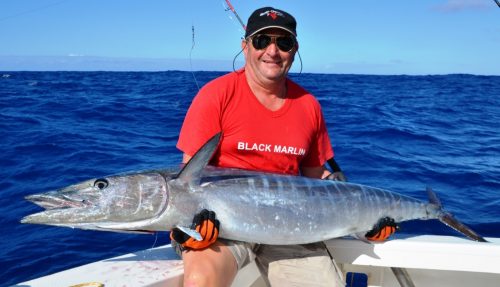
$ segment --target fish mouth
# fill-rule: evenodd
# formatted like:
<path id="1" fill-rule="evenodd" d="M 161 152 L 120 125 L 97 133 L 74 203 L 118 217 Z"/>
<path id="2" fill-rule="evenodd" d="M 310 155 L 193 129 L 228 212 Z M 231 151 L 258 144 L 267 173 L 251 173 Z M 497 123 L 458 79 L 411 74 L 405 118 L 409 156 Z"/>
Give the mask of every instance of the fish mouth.
<path id="1" fill-rule="evenodd" d="M 44 193 L 36 194 L 25 196 L 25 199 L 45 209 L 44 211 L 32 214 L 25 217 L 21 220 L 21 223 L 48 224 L 49 225 L 62 225 L 79 223 L 89 218 L 98 218 L 102 216 L 103 212 L 99 206 L 94 206 L 90 202 L 79 197 L 75 197 L 68 194 L 63 194 L 57 190 Z"/>
<path id="2" fill-rule="evenodd" d="M 92 214 L 92 216 L 96 216 L 96 214 L 101 214 L 96 210 L 92 211 L 87 209 L 81 208 L 74 208 L 65 207 L 61 208 L 54 208 L 50 209 L 40 212 L 29 215 L 25 217 L 21 220 L 21 223 L 41 224 L 56 225 L 74 224 L 76 223 L 85 222 L 86 217 L 89 217 L 89 214 Z"/>
<path id="3" fill-rule="evenodd" d="M 54 208 L 26 216 L 19 221 L 24 224 L 36 224 L 56 226 L 60 227 L 77 228 L 87 230 L 91 230 L 117 232 L 140 234 L 150 234 L 154 232 L 143 228 L 143 222 L 148 222 L 149 220 L 134 222 L 114 222 L 105 220 L 106 214 L 103 210 L 96 207 L 90 209 L 86 208 Z"/>
<path id="4" fill-rule="evenodd" d="M 58 209 L 71 208 L 88 207 L 89 203 L 84 200 L 78 200 L 70 198 L 64 195 L 58 194 L 54 192 L 50 192 L 48 193 L 40 194 L 36 194 L 30 195 L 25 197 L 25 199 L 47 210 Z"/>

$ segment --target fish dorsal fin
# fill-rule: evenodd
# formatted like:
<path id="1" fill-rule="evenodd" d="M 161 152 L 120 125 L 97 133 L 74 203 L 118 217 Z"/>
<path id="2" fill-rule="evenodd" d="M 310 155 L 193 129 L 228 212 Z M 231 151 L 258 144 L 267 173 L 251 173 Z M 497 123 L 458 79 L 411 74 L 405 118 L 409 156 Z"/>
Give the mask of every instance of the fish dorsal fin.
<path id="1" fill-rule="evenodd" d="M 221 132 L 219 132 L 206 142 L 193 156 L 184 166 L 177 176 L 176 178 L 181 181 L 187 183 L 191 186 L 195 186 L 200 184 L 201 177 L 201 173 L 212 157 L 216 150 L 218 146 L 219 142 L 221 138 Z"/>
<path id="2" fill-rule="evenodd" d="M 427 187 L 426 190 L 428 195 L 429 201 L 430 203 L 435 205 L 440 208 L 442 207 L 441 201 L 439 199 L 432 189 L 433 188 Z"/>

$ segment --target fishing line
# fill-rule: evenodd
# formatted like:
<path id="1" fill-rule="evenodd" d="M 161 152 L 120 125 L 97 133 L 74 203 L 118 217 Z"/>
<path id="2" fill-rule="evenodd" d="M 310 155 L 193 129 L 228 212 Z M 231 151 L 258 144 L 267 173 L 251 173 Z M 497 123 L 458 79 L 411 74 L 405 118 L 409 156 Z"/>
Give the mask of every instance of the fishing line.
<path id="1" fill-rule="evenodd" d="M 190 70 L 192 74 L 194 80 L 198 90 L 200 90 L 200 87 L 197 80 L 193 69 L 192 62 L 192 53 L 194 49 L 195 45 L 195 29 L 193 24 L 192 27 L 192 44 L 189 55 Z"/>
<path id="2" fill-rule="evenodd" d="M 0 17 L 0 22 L 8 19 L 13 18 L 27 14 L 37 12 L 54 6 L 62 4 L 65 2 L 69 1 L 68 0 L 64 0 L 62 1 L 61 1 L 49 4 L 28 10 L 23 11 L 16 14 L 15 14 L 1 18 Z"/>
<path id="3" fill-rule="evenodd" d="M 241 49 L 235 56 L 233 59 L 232 65 L 233 69 L 233 71 L 236 71 L 235 66 L 235 62 L 238 56 L 242 53 L 244 49 Z"/>
<path id="4" fill-rule="evenodd" d="M 300 68 L 299 72 L 297 76 L 300 76 L 302 72 L 303 64 L 301 56 L 299 51 L 297 49 L 297 54 L 299 58 L 300 66 Z"/>
<path id="5" fill-rule="evenodd" d="M 153 243 L 153 244 L 150 249 L 153 249 L 156 245 L 158 238 L 158 232 L 154 232 L 155 238 L 154 242 Z"/>

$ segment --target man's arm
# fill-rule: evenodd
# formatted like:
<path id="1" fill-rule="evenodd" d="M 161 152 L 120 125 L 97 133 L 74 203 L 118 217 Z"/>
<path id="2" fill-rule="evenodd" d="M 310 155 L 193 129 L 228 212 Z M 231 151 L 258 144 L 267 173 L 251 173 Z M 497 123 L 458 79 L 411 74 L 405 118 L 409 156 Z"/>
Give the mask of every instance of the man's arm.
<path id="1" fill-rule="evenodd" d="M 185 153 L 183 155 L 182 163 L 185 164 L 193 157 L 189 155 L 188 155 Z"/>
<path id="2" fill-rule="evenodd" d="M 331 180 L 347 182 L 348 181 L 341 169 L 340 167 L 333 157 L 326 161 L 329 163 L 328 164 L 332 170 L 332 173 L 325 179 Z"/>
<path id="3" fill-rule="evenodd" d="M 346 182 L 348 180 L 343 173 L 338 165 L 333 158 L 328 160 L 328 163 L 332 169 L 332 172 L 328 170 L 325 166 L 313 167 L 302 167 L 301 170 L 302 175 L 307 177 L 325 179 L 338 181 L 342 181 Z"/>

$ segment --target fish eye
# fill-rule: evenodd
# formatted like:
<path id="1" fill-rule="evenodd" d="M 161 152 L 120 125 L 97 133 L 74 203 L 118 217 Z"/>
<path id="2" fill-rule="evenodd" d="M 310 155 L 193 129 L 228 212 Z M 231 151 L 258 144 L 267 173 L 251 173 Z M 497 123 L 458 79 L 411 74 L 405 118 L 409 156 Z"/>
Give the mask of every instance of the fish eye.
<path id="1" fill-rule="evenodd" d="M 109 183 L 107 179 L 101 178 L 99 179 L 97 179 L 94 183 L 94 187 L 96 187 L 100 189 L 101 190 L 107 187 L 108 187 Z"/>

